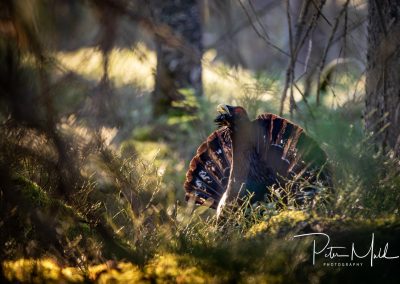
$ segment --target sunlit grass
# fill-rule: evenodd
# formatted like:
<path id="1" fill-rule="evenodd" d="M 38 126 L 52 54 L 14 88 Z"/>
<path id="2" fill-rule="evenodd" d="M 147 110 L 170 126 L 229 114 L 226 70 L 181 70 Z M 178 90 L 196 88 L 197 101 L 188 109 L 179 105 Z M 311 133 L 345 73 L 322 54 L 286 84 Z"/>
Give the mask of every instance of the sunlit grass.
<path id="1" fill-rule="evenodd" d="M 253 73 L 240 67 L 234 68 L 214 60 L 216 55 L 214 50 L 210 50 L 204 54 L 203 61 L 203 74 L 204 90 L 207 97 L 213 101 L 220 103 L 224 102 L 229 103 L 238 103 L 240 97 L 250 92 L 257 92 L 262 100 L 269 101 L 277 87 L 275 84 L 271 89 L 264 89 L 260 87 Z M 147 91 L 152 91 L 154 87 L 154 76 L 156 65 L 156 57 L 155 52 L 148 49 L 143 44 L 139 44 L 132 49 L 123 48 L 117 49 L 113 49 L 110 54 L 109 65 L 109 77 L 116 88 L 128 85 L 143 89 Z M 55 56 L 65 67 L 88 79 L 98 81 L 103 77 L 103 57 L 99 49 L 95 48 L 83 48 L 76 51 L 70 52 L 58 52 Z"/>
<path id="2" fill-rule="evenodd" d="M 109 78 L 117 88 L 127 85 L 149 91 L 153 90 L 154 84 L 154 75 L 156 63 L 155 53 L 150 51 L 139 43 L 134 49 L 120 48 L 122 49 L 113 49 L 109 55 L 109 68 L 108 72 Z M 104 59 L 100 50 L 96 48 L 83 48 L 76 51 L 70 52 L 58 52 L 55 56 L 64 66 L 84 77 L 92 80 L 99 81 L 103 75 L 103 63 Z"/>
<path id="3" fill-rule="evenodd" d="M 208 50 L 203 57 L 203 80 L 205 93 L 213 101 L 220 103 L 238 104 L 240 98 L 248 93 L 257 92 L 259 98 L 266 102 L 272 98 L 271 92 L 275 91 L 271 88 L 271 90 L 260 88 L 259 84 L 252 71 L 240 67 L 230 67 L 222 62 L 215 60 L 216 54 L 216 50 Z"/>
<path id="4" fill-rule="evenodd" d="M 284 69 L 274 74 L 266 74 L 256 75 L 253 71 L 238 67 L 231 67 L 215 59 L 216 55 L 216 50 L 207 50 L 202 59 L 203 70 L 203 82 L 205 97 L 211 102 L 216 105 L 220 103 L 237 104 L 245 104 L 253 100 L 259 105 L 264 105 L 266 109 L 254 109 L 254 105 L 248 105 L 251 115 L 264 111 L 278 111 L 284 83 Z M 109 78 L 115 88 L 125 87 L 138 88 L 149 93 L 154 89 L 154 76 L 156 68 L 156 53 L 142 44 L 138 44 L 131 49 L 125 48 L 114 48 L 109 54 Z M 351 66 L 346 69 L 341 67 L 331 75 L 330 82 L 325 92 L 320 94 L 322 104 L 330 108 L 337 108 L 349 101 L 358 100 L 363 94 L 365 77 L 360 75 L 356 64 L 351 65 L 352 60 L 345 63 Z M 65 67 L 90 80 L 99 81 L 103 75 L 103 56 L 98 48 L 83 48 L 72 52 L 58 52 L 55 56 Z M 296 83 L 298 88 L 294 87 L 287 90 L 287 98 L 284 110 L 289 112 L 289 99 L 292 91 L 295 102 L 300 103 L 304 98 L 304 92 L 303 80 Z M 309 103 L 315 103 L 316 85 L 311 90 L 311 95 L 307 98 Z"/>

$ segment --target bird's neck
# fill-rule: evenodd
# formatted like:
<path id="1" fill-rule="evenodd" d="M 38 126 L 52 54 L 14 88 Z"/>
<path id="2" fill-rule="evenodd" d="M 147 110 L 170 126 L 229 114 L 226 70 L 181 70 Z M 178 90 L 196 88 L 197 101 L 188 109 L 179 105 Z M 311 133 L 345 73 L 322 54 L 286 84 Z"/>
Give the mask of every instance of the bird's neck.
<path id="1" fill-rule="evenodd" d="M 244 121 L 235 125 L 235 127 L 232 131 L 231 137 L 232 141 L 232 162 L 229 181 L 227 188 L 227 201 L 232 201 L 239 197 L 244 196 L 246 192 L 245 183 L 249 172 L 250 166 L 250 156 L 251 152 L 254 147 L 254 138 L 252 134 L 253 133 L 252 124 L 250 121 Z"/>

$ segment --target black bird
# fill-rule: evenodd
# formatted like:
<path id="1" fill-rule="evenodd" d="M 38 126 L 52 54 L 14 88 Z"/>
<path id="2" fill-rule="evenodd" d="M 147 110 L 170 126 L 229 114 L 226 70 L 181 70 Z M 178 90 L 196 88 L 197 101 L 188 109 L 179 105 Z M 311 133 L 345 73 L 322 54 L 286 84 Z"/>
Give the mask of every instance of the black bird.
<path id="1" fill-rule="evenodd" d="M 253 194 L 252 201 L 264 201 L 270 195 L 269 188 L 274 185 L 284 186 L 289 180 L 307 180 L 311 186 L 307 188 L 292 188 L 299 204 L 307 196 L 314 196 L 316 192 L 313 182 L 325 186 L 330 186 L 330 173 L 326 166 L 327 160 L 325 152 L 304 131 L 301 127 L 279 116 L 269 113 L 260 114 L 254 121 L 250 120 L 245 109 L 239 106 L 218 105 L 217 110 L 219 114 L 215 120 L 218 127 L 199 147 L 196 154 L 191 161 L 184 185 L 186 193 L 186 200 L 193 198 L 197 204 L 205 204 L 216 209 L 222 197 L 224 202 L 230 202 L 236 199 L 240 199 L 249 193 Z"/>

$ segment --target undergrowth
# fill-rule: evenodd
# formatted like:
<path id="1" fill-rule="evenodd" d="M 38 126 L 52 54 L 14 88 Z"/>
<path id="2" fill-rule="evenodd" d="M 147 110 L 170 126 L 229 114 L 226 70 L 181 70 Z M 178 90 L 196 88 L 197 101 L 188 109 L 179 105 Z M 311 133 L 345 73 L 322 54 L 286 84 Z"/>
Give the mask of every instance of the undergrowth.
<path id="1" fill-rule="evenodd" d="M 364 267 L 353 271 L 343 268 L 322 268 L 322 259 L 313 266 L 311 260 L 311 239 L 293 240 L 294 235 L 309 232 L 326 232 L 338 239 L 338 243 L 354 241 L 368 243 L 371 233 L 398 249 L 400 231 L 398 210 L 400 185 L 399 160 L 372 147 L 371 138 L 362 131 L 360 104 L 356 101 L 333 109 L 326 105 L 317 108 L 313 103 L 298 99 L 295 114 L 291 119 L 303 126 L 328 154 L 333 184 L 332 188 L 319 187 L 317 196 L 306 206 L 299 206 L 278 193 L 291 191 L 286 188 L 273 188 L 273 198 L 252 205 L 248 199 L 234 210 L 227 210 L 217 219 L 214 210 L 184 202 L 183 182 L 188 164 L 197 147 L 215 127 L 212 122 L 217 103 L 242 104 L 253 118 L 264 111 L 276 111 L 281 82 L 268 73 L 256 77 L 246 70 L 230 68 L 205 56 L 206 92 L 204 98 L 193 98 L 186 89 L 187 104 L 196 104 L 196 115 L 169 114 L 154 121 L 149 114 L 149 80 L 127 90 L 122 72 L 111 68 L 118 79 L 114 86 L 115 124 L 122 121 L 118 128 L 93 122 L 87 108 L 93 98 L 80 96 L 81 89 L 94 91 L 92 82 L 84 75 L 93 71 L 89 66 L 79 72 L 54 76 L 48 83 L 56 82 L 54 98 L 61 107 L 50 119 L 42 118 L 43 110 L 31 121 L 31 104 L 27 111 L 9 116 L 2 114 L 0 149 L 0 206 L 0 236 L 2 268 L 1 280 L 27 282 L 92 282 L 107 283 L 113 281 L 139 283 L 222 283 L 240 282 L 249 283 L 308 283 L 331 282 L 335 279 L 376 280 L 392 271 L 396 262 L 377 261 L 375 269 Z M 29 90 L 37 104 L 47 101 L 27 82 L 31 77 L 18 72 L 20 86 Z M 43 76 L 40 70 L 16 60 L 15 65 L 33 76 Z M 11 96 L 5 104 L 15 105 L 21 97 L 21 89 L 9 89 Z M 72 58 L 71 69 L 80 62 L 78 54 L 65 54 L 65 59 Z M 70 94 L 60 100 L 59 88 Z M 83 104 L 82 109 L 75 104 L 75 94 Z M 124 50 L 123 58 L 130 55 Z M 131 91 L 135 94 L 130 97 L 126 95 Z M 138 78 L 147 78 L 147 73 Z"/>

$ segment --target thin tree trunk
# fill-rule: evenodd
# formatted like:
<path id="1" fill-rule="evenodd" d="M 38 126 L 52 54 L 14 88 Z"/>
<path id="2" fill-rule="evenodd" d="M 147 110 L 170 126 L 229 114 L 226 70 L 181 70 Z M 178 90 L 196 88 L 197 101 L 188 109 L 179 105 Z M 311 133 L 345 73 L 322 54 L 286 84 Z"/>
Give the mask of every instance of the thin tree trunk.
<path id="1" fill-rule="evenodd" d="M 173 106 L 173 102 L 181 101 L 185 98 L 180 91 L 182 89 L 189 89 L 193 91 L 194 95 L 200 96 L 202 93 L 202 78 L 201 57 L 203 48 L 202 43 L 201 14 L 201 6 L 197 0 L 163 0 L 154 2 L 157 3 L 154 12 L 155 18 L 158 24 L 167 26 L 173 31 L 174 35 L 182 41 L 182 45 L 172 46 L 163 36 L 158 36 L 156 40 L 157 56 L 156 84 L 153 96 L 153 113 L 156 117 L 167 113 Z M 194 52 L 187 52 L 191 50 Z"/>
<path id="2" fill-rule="evenodd" d="M 393 148 L 399 157 L 400 153 L 400 66 L 400 2 L 387 0 L 369 0 L 368 56 L 367 57 L 368 61 L 366 83 L 366 102 L 365 117 L 366 127 L 368 131 L 373 133 L 377 143 L 381 147 L 386 151 Z"/>

